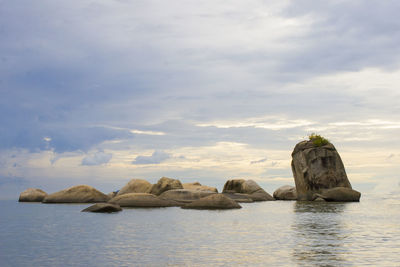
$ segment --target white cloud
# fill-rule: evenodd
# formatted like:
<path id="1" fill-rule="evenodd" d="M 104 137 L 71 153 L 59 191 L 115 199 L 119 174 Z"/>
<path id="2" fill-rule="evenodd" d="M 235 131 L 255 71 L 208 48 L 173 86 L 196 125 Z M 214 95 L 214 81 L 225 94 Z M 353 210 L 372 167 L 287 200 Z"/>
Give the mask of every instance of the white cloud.
<path id="1" fill-rule="evenodd" d="M 170 158 L 171 157 L 170 154 L 167 153 L 163 151 L 154 151 L 151 156 L 137 156 L 135 160 L 131 163 L 136 165 L 145 164 L 158 164 Z"/>
<path id="2" fill-rule="evenodd" d="M 94 166 L 99 165 L 106 164 L 111 160 L 112 156 L 112 154 L 103 152 L 99 151 L 101 152 L 97 152 L 91 155 L 89 155 L 82 159 L 82 165 L 89 166 Z"/>

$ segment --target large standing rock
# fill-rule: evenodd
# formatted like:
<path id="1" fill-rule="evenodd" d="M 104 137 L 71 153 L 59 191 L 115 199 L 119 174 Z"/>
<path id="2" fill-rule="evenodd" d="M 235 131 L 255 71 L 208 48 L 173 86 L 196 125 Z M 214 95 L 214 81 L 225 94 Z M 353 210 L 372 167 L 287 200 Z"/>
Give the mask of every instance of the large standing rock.
<path id="1" fill-rule="evenodd" d="M 47 195 L 47 193 L 40 189 L 32 188 L 28 188 L 20 194 L 19 198 L 19 202 L 42 202 L 42 201 Z"/>
<path id="2" fill-rule="evenodd" d="M 316 199 L 320 198 L 326 201 L 333 202 L 358 202 L 360 198 L 361 194 L 361 193 L 355 190 L 345 187 L 336 187 L 334 188 L 322 190 L 322 194 L 315 194 L 314 197 Z"/>
<path id="3" fill-rule="evenodd" d="M 132 179 L 122 188 L 118 191 L 117 195 L 120 195 L 128 193 L 146 193 L 151 189 L 152 185 L 152 184 L 145 180 L 141 179 Z"/>
<path id="4" fill-rule="evenodd" d="M 278 200 L 297 200 L 297 194 L 296 187 L 288 185 L 285 185 L 280 187 L 273 193 L 273 197 Z"/>
<path id="5" fill-rule="evenodd" d="M 334 146 L 330 143 L 319 146 L 315 145 L 312 140 L 308 141 L 302 141 L 296 145 L 292 154 L 292 162 L 291 164 L 298 196 L 298 200 L 312 200 L 315 193 L 321 193 L 322 190 L 337 187 L 343 187 L 352 188 L 346 174 L 344 166 L 340 157 Z"/>
<path id="6" fill-rule="evenodd" d="M 190 190 L 186 189 L 176 189 L 172 190 L 169 190 L 162 193 L 159 197 L 160 199 L 171 200 L 175 201 L 181 204 L 189 203 L 201 198 L 214 194 L 216 194 L 215 192 L 207 191 Z"/>
<path id="7" fill-rule="evenodd" d="M 237 202 L 222 194 L 213 194 L 211 195 L 192 202 L 183 206 L 182 208 L 187 209 L 237 209 L 242 207 L 237 203 Z"/>
<path id="8" fill-rule="evenodd" d="M 110 197 L 105 194 L 90 186 L 86 185 L 77 185 L 79 186 L 74 186 L 60 191 L 55 193 L 50 194 L 45 197 L 42 202 L 45 203 L 86 203 L 107 202 Z"/>
<path id="9" fill-rule="evenodd" d="M 232 180 L 228 180 L 225 184 L 223 189 L 223 193 L 237 193 L 246 194 L 254 201 L 265 201 L 274 200 L 274 198 L 258 185 L 255 181 L 251 180 L 238 179 L 234 179 Z"/>
<path id="10" fill-rule="evenodd" d="M 93 205 L 88 207 L 88 208 L 83 209 L 82 212 L 88 212 L 105 213 L 109 213 L 122 211 L 121 207 L 118 205 L 107 203 L 97 203 Z"/>
<path id="11" fill-rule="evenodd" d="M 163 207 L 180 206 L 176 202 L 169 200 L 161 199 L 158 197 L 152 194 L 144 193 L 129 193 L 121 195 L 115 197 L 109 201 L 109 203 L 114 204 L 116 204 L 122 207 Z"/>
<path id="12" fill-rule="evenodd" d="M 192 190 L 205 191 L 209 191 L 213 192 L 218 193 L 218 192 L 217 188 L 208 186 L 202 185 L 198 182 L 193 182 L 195 183 L 186 183 L 182 184 L 183 188 L 186 189 Z"/>
<path id="13" fill-rule="evenodd" d="M 183 189 L 183 187 L 180 181 L 179 180 L 165 177 L 162 177 L 157 183 L 157 184 L 152 185 L 152 186 L 148 192 L 148 193 L 156 195 L 159 195 L 166 191 L 176 189 Z"/>

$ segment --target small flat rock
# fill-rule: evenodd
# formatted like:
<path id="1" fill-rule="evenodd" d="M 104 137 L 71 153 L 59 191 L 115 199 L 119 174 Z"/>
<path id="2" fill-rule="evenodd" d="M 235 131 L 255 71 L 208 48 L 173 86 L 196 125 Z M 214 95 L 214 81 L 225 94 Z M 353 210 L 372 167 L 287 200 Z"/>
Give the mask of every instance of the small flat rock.
<path id="1" fill-rule="evenodd" d="M 237 203 L 237 202 L 226 196 L 222 194 L 215 194 L 208 196 L 192 202 L 192 203 L 187 204 L 181 208 L 188 209 L 238 209 L 242 207 Z"/>
<path id="2" fill-rule="evenodd" d="M 107 203 L 97 203 L 93 205 L 88 207 L 88 208 L 83 209 L 82 212 L 90 212 L 105 213 L 109 213 L 122 211 L 121 207 L 119 205 Z"/>

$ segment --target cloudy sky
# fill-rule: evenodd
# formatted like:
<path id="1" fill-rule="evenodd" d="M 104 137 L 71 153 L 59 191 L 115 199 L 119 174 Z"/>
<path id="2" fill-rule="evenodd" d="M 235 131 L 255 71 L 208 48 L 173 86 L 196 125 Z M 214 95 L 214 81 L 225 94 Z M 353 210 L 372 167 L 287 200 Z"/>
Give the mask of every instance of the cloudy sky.
<path id="1" fill-rule="evenodd" d="M 305 1 L 262 1 L 120 0 L 72 1 L 42 0 L 36 1 L 0 0 L 0 197 L 16 198 L 20 191 L 28 187 L 38 187 L 51 192 L 76 184 L 90 184 L 106 192 L 118 189 L 132 178 L 143 178 L 155 183 L 161 176 L 175 177 L 185 182 L 198 181 L 221 188 L 228 178 L 252 178 L 270 192 L 282 184 L 294 184 L 290 167 L 291 153 L 296 143 L 314 131 L 328 138 L 338 149 L 353 187 L 363 192 L 383 192 L 400 186 L 400 38 L 399 1 Z"/>

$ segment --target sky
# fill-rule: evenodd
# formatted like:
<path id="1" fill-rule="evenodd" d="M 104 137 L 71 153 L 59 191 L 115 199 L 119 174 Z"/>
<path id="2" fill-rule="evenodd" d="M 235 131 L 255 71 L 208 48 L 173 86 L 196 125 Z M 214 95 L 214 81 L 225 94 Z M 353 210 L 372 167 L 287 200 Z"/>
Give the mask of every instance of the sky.
<path id="1" fill-rule="evenodd" d="M 163 176 L 176 178 L 184 182 L 196 181 L 222 189 L 226 180 L 236 178 L 254 179 L 270 193 L 283 184 L 295 185 L 290 164 L 293 147 L 313 132 L 323 135 L 334 144 L 341 156 L 353 188 L 362 192 L 386 193 L 400 187 L 400 38 L 399 1 L 318 1 L 296 0 L 266 1 L 118 0 L 74 1 L 42 0 L 36 1 L 0 0 L 0 198 L 17 198 L 20 192 L 29 187 L 37 187 L 51 193 L 76 184 L 89 184 L 107 193 L 119 189 L 132 178 L 143 178 L 153 183 Z"/>

